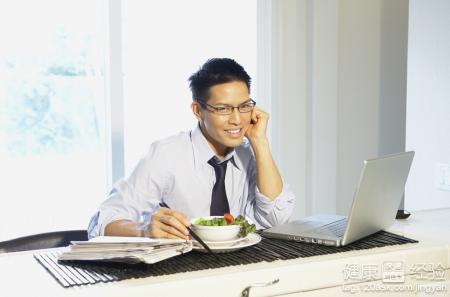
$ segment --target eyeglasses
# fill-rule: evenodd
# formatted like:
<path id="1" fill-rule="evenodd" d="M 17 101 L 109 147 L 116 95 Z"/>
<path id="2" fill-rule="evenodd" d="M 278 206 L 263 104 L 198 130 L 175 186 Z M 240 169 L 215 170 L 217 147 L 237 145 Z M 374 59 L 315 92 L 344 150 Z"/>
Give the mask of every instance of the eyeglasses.
<path id="1" fill-rule="evenodd" d="M 250 100 L 235 107 L 236 106 L 224 105 L 215 105 L 217 106 L 210 105 L 204 102 L 199 102 L 200 105 L 209 110 L 221 115 L 229 115 L 233 113 L 235 108 L 236 109 L 241 113 L 246 113 L 251 112 L 254 108 L 256 104 L 255 100 L 250 99 Z"/>

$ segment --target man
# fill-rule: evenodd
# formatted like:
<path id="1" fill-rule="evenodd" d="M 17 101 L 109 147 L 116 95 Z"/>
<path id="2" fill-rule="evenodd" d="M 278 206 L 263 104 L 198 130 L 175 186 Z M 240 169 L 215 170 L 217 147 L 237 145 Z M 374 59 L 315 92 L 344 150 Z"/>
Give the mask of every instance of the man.
<path id="1" fill-rule="evenodd" d="M 88 230 L 90 237 L 101 235 L 124 236 L 145 236 L 165 238 L 179 238 L 188 239 L 189 219 L 197 216 L 222 215 L 229 212 L 234 216 L 241 214 L 251 219 L 259 229 L 283 223 L 289 219 L 296 198 L 283 181 L 271 154 L 266 134 L 266 130 L 269 117 L 267 113 L 255 106 L 255 102 L 249 96 L 251 79 L 242 66 L 231 59 L 209 59 L 201 68 L 189 78 L 193 99 L 191 109 L 198 122 L 198 126 L 190 132 L 176 135 L 152 144 L 147 154 L 138 164 L 130 176 L 117 182 L 108 198 L 100 207 L 99 211 L 92 219 Z M 162 201 L 172 208 L 159 207 Z M 147 223 L 142 223 L 142 217 L 146 218 Z"/>

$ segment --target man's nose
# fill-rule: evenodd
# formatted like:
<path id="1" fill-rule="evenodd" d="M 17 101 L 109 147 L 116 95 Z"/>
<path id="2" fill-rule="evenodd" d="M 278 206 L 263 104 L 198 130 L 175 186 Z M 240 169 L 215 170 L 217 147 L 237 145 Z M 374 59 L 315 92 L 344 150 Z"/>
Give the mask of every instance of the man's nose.
<path id="1" fill-rule="evenodd" d="M 229 118 L 229 122 L 232 124 L 240 124 L 241 122 L 241 114 L 238 108 L 234 108 L 232 114 L 230 114 Z"/>

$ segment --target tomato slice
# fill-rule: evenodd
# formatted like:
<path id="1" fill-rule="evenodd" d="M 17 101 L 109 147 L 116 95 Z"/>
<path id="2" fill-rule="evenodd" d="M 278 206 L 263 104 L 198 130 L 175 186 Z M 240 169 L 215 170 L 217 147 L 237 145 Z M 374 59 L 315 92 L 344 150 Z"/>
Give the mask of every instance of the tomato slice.
<path id="1" fill-rule="evenodd" d="M 224 219 L 226 220 L 227 224 L 231 224 L 234 220 L 234 218 L 231 214 L 227 213 L 224 214 Z"/>

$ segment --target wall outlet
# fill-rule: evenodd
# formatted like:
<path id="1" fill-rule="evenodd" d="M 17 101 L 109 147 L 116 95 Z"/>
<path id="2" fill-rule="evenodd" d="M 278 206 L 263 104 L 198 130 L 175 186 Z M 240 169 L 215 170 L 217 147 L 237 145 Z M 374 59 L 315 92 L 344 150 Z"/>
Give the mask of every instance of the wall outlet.
<path id="1" fill-rule="evenodd" d="M 437 189 L 446 191 L 450 191 L 450 164 L 441 163 L 437 163 L 436 165 L 435 176 L 435 184 Z"/>

